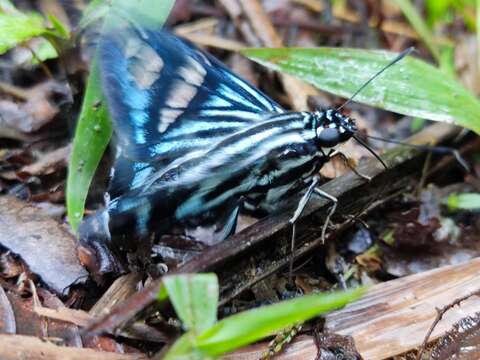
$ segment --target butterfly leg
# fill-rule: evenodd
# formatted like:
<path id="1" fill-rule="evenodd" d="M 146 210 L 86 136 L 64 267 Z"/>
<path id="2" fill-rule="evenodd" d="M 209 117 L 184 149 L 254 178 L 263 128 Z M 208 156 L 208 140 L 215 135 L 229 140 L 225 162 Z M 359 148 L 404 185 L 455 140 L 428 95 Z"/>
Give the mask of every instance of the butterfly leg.
<path id="1" fill-rule="evenodd" d="M 372 178 L 370 176 L 360 173 L 351 163 L 351 162 L 345 154 L 339 151 L 334 153 L 333 152 L 332 156 L 338 156 L 341 158 L 345 165 L 347 167 L 352 171 L 358 176 L 368 181 L 371 181 Z"/>
<path id="2" fill-rule="evenodd" d="M 289 283 L 293 282 L 292 281 L 292 276 L 294 256 L 296 235 L 296 223 L 299 218 L 303 212 L 311 197 L 314 192 L 315 188 L 320 181 L 320 176 L 314 176 L 311 183 L 309 187 L 305 193 L 300 200 L 296 209 L 292 217 L 289 221 L 290 224 L 292 224 L 291 249 L 291 255 L 289 267 Z"/>
<path id="3" fill-rule="evenodd" d="M 331 201 L 333 205 L 332 206 L 328 212 L 327 217 L 322 228 L 321 239 L 323 244 L 324 242 L 325 244 L 325 239 L 326 231 L 330 222 L 331 216 L 335 213 L 337 206 L 338 202 L 337 198 L 325 192 L 319 188 L 315 187 L 317 188 L 314 188 L 314 192 L 319 196 Z"/>

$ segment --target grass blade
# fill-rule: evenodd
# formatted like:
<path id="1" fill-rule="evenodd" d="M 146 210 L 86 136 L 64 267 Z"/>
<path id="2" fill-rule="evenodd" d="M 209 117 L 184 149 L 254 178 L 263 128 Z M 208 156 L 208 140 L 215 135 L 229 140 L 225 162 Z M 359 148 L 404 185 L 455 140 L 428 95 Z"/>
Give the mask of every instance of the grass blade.
<path id="1" fill-rule="evenodd" d="M 204 353 L 212 356 L 216 356 L 254 342 L 292 325 L 305 321 L 320 314 L 342 307 L 350 302 L 359 298 L 365 292 L 365 288 L 358 288 L 350 291 L 322 294 L 310 295 L 255 309 L 237 314 L 220 321 L 202 334 L 196 340 L 196 347 Z"/>
<path id="2" fill-rule="evenodd" d="M 185 274 L 186 275 L 166 276 L 163 280 L 164 284 L 171 302 L 185 329 L 190 330 L 194 333 L 198 334 L 213 325 L 217 319 L 217 310 L 219 294 L 219 287 L 217 278 L 215 274 L 197 274 L 193 275 Z"/>
<path id="3" fill-rule="evenodd" d="M 3 6 L 0 10 L 0 54 L 2 54 L 14 47 L 32 38 L 43 35 L 47 30 L 44 24 L 44 19 L 38 14 L 32 13 L 27 15 L 19 12 L 14 9 L 11 12 L 3 11 Z"/>
<path id="4" fill-rule="evenodd" d="M 73 148 L 68 170 L 66 199 L 68 216 L 69 222 L 75 232 L 83 217 L 84 207 L 89 187 L 96 169 L 107 146 L 112 133 L 112 128 L 105 102 L 103 98 L 98 67 L 95 60 L 92 64 L 82 108 L 79 118 L 73 142 Z"/>

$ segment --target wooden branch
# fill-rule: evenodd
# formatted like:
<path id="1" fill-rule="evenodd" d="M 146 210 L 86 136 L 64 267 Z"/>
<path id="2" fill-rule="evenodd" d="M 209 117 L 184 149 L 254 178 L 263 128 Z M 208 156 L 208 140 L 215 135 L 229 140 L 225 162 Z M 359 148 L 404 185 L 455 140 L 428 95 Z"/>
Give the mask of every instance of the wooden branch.
<path id="1" fill-rule="evenodd" d="M 437 308 L 441 308 L 455 299 L 479 289 L 480 257 L 460 265 L 449 266 L 383 283 L 372 288 L 365 297 L 341 310 L 328 315 L 326 319 L 326 329 L 339 334 L 353 336 L 358 349 L 366 359 L 381 359 L 399 354 L 420 346 L 425 335 L 437 314 Z M 434 330 L 430 340 L 437 338 L 450 329 L 453 324 L 464 317 L 480 311 L 480 298 L 474 297 L 465 301 L 461 305 L 447 312 L 442 320 Z"/>
<path id="2" fill-rule="evenodd" d="M 267 217 L 199 255 L 170 273 L 190 273 L 216 270 L 222 286 L 222 304 L 247 288 L 288 264 L 290 239 L 290 227 L 289 220 L 291 211 Z M 367 182 L 353 173 L 349 173 L 322 186 L 323 190 L 335 196 L 340 200 L 338 214 L 349 214 L 371 210 L 381 202 L 370 203 L 378 197 L 379 189 L 387 187 L 384 197 L 406 190 L 407 186 L 416 180 L 420 175 L 425 154 L 416 149 L 399 146 L 381 156 L 390 168 L 386 170 L 374 159 L 369 159 L 358 166 L 358 171 L 371 177 L 373 181 Z M 161 280 L 157 280 L 122 303 L 114 307 L 109 315 L 100 318 L 85 329 L 85 332 L 98 333 L 103 331 L 112 332 L 118 327 L 136 316 L 151 305 L 156 303 L 156 296 L 161 286 Z M 296 257 L 301 256 L 321 245 L 319 235 L 325 212 L 329 205 L 326 201 L 315 198 L 305 210 L 298 227 L 298 232 Z M 412 137 L 407 141 L 417 144 L 429 144 L 433 141 L 441 143 L 453 138 L 458 132 L 458 128 L 438 122 Z M 350 219 L 342 222 L 336 231 L 327 234 L 327 241 L 331 241 L 352 223 Z M 312 230 L 312 223 L 316 225 Z"/>
<path id="3" fill-rule="evenodd" d="M 349 335 L 354 338 L 357 349 L 364 358 L 370 360 L 380 360 L 403 353 L 420 346 L 424 337 L 437 315 L 437 308 L 441 308 L 455 299 L 479 289 L 480 257 L 459 265 L 449 266 L 378 284 L 372 287 L 364 297 L 340 310 L 327 314 L 325 327 L 327 331 L 343 335 Z M 431 340 L 442 335 L 451 328 L 453 324 L 465 317 L 480 311 L 480 297 L 472 297 L 446 313 L 440 323 L 435 327 Z M 314 360 L 318 352 L 312 336 L 302 336 L 297 339 L 275 358 L 279 360 L 286 359 Z M 245 348 L 223 358 L 231 360 L 244 360 L 257 359 L 268 347 L 268 342 Z"/>
<path id="4" fill-rule="evenodd" d="M 51 309 L 51 308 L 42 307 L 34 306 L 34 311 L 37 315 L 70 323 L 82 327 L 88 326 L 95 318 L 87 312 L 81 310 L 66 308 Z M 119 335 L 126 338 L 148 341 L 156 343 L 166 343 L 170 338 L 155 328 L 143 323 L 140 322 L 131 324 L 127 327 L 122 329 L 114 335 Z"/>

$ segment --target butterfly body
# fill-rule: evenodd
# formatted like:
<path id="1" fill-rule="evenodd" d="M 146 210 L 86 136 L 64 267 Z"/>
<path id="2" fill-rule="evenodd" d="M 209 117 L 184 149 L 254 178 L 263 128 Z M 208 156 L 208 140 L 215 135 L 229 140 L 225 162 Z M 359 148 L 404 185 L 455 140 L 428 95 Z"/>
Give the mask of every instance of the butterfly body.
<path id="1" fill-rule="evenodd" d="M 83 249 L 96 255 L 89 267 L 96 273 L 117 272 L 123 270 L 113 265 L 118 258 L 125 265 L 125 254 L 136 251 L 140 244 L 149 244 L 151 238 L 168 234 L 174 229 L 183 229 L 183 235 L 203 233 L 197 240 L 211 246 L 234 232 L 238 214 L 241 209 L 274 208 L 282 201 L 293 195 L 300 195 L 324 163 L 328 161 L 336 146 L 348 140 L 356 130 L 353 120 L 332 109 L 314 112 L 287 112 L 262 93 L 232 73 L 217 60 L 188 43 L 165 31 L 143 31 L 128 29 L 127 33 L 105 35 L 99 46 L 100 65 L 103 85 L 114 125 L 117 141 L 117 156 L 108 192 L 106 208 L 85 221 L 80 230 L 80 240 Z"/>

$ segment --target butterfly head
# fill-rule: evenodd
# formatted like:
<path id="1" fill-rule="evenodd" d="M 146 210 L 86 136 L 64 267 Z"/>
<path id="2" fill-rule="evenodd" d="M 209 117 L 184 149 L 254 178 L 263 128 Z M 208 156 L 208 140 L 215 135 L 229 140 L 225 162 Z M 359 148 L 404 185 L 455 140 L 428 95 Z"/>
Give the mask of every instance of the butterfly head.
<path id="1" fill-rule="evenodd" d="M 315 119 L 315 128 L 317 145 L 322 148 L 333 148 L 342 143 L 350 139 L 355 133 L 357 129 L 355 121 L 351 118 L 342 114 L 341 112 L 334 109 L 328 109 L 328 110 L 314 113 Z"/>

